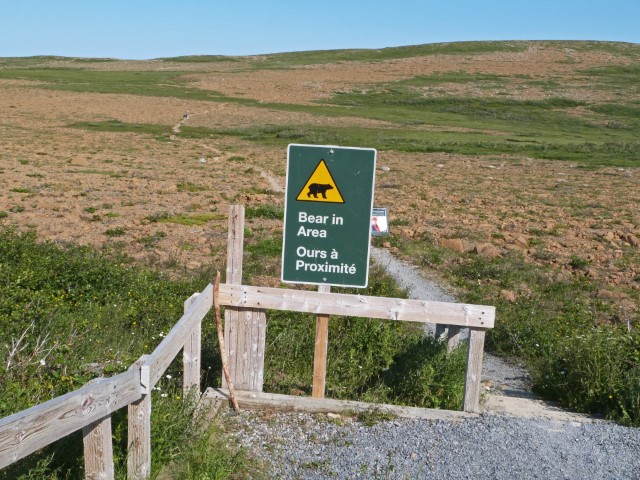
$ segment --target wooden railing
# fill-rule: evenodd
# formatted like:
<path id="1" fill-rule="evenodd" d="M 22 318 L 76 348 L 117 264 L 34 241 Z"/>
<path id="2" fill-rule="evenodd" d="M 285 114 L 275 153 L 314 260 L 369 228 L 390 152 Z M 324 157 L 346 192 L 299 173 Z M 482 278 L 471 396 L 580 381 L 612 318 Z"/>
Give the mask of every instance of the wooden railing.
<path id="1" fill-rule="evenodd" d="M 231 309 L 245 310 L 283 310 L 316 314 L 320 316 L 334 315 L 349 316 L 358 316 L 396 321 L 405 321 L 448 325 L 452 328 L 469 327 L 469 344 L 463 410 L 469 412 L 479 412 L 480 384 L 485 332 L 494 326 L 495 314 L 495 307 L 489 306 L 391 298 L 286 289 L 225 284 L 220 286 L 219 303 Z M 251 363 L 234 360 L 237 356 L 232 355 L 229 360 L 232 378 L 264 377 L 262 372 L 248 373 L 240 370 L 250 368 L 263 368 L 259 361 Z M 261 343 L 255 341 L 249 342 L 244 343 Z"/>
<path id="2" fill-rule="evenodd" d="M 79 389 L 0 420 L 0 469 L 82 428 L 83 434 L 86 479 L 112 479 L 114 475 L 111 430 L 111 413 L 128 405 L 128 447 L 127 470 L 129 480 L 148 479 L 151 468 L 151 390 L 182 348 L 184 369 L 183 386 L 185 392 L 199 392 L 201 361 L 201 321 L 213 306 L 213 287 L 210 283 L 201 293 L 196 293 L 184 303 L 185 313 L 159 345 L 151 354 L 142 356 L 128 371 L 114 377 L 94 379 Z M 331 315 L 353 316 L 448 325 L 450 336 L 462 327 L 470 330 L 463 411 L 479 412 L 480 382 L 485 332 L 494 326 L 495 307 L 487 306 L 330 293 L 321 287 L 319 292 L 242 285 L 242 250 L 244 226 L 244 208 L 235 204 L 230 210 L 227 267 L 227 284 L 220 285 L 218 302 L 225 308 L 225 335 L 232 381 L 239 390 L 262 391 L 266 326 L 266 310 L 284 310 L 316 314 L 326 328 Z M 326 350 L 316 348 L 314 364 L 314 389 L 316 371 L 326 371 Z M 324 377 L 321 394 L 313 397 L 324 397 Z M 321 359 L 317 355 L 319 351 L 325 352 Z M 326 337 L 315 343 L 326 343 Z"/>
<path id="3" fill-rule="evenodd" d="M 213 306 L 213 287 L 210 283 L 200 294 L 195 294 L 185 302 L 185 313 L 159 345 L 151 354 L 142 356 L 128 371 L 110 378 L 100 378 L 92 380 L 79 389 L 4 418 L 0 420 L 0 468 L 3 468 L 73 432 L 83 429 L 83 436 L 86 479 L 112 479 L 114 475 L 111 427 L 111 413 L 128 405 L 128 457 L 127 466 L 128 478 L 135 480 L 149 478 L 151 462 L 150 428 L 151 422 L 151 391 L 175 357 L 183 350 L 184 373 L 183 386 L 186 393 L 200 390 L 201 321 Z"/>
<path id="4" fill-rule="evenodd" d="M 262 392 L 264 369 L 264 353 L 266 322 L 265 310 L 284 310 L 317 314 L 317 320 L 314 363 L 313 398 L 324 398 L 324 379 L 326 375 L 326 349 L 329 315 L 356 316 L 391 320 L 430 323 L 448 330 L 449 346 L 453 348 L 459 341 L 461 328 L 469 328 L 469 344 L 463 410 L 467 412 L 479 412 L 480 385 L 485 333 L 487 329 L 493 328 L 495 319 L 495 307 L 488 306 L 329 293 L 327 285 L 321 285 L 318 292 L 241 285 L 243 263 L 244 207 L 240 205 L 231 205 L 229 216 L 226 285 L 220 285 L 219 304 L 225 306 L 225 336 L 232 382 L 240 390 Z"/>

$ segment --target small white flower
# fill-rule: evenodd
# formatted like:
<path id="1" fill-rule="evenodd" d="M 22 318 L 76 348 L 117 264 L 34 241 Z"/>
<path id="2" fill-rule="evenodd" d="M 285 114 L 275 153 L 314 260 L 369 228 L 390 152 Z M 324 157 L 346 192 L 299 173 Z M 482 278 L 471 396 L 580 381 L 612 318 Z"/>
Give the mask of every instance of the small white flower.
<path id="1" fill-rule="evenodd" d="M 40 365 L 45 366 L 46 364 L 46 363 L 45 359 L 41 359 L 40 361 Z"/>
<path id="2" fill-rule="evenodd" d="M 173 377 L 171 375 L 167 374 L 166 377 L 167 379 L 171 379 Z"/>
<path id="3" fill-rule="evenodd" d="M 160 396 L 164 398 L 168 396 L 168 394 L 166 393 L 162 393 Z"/>

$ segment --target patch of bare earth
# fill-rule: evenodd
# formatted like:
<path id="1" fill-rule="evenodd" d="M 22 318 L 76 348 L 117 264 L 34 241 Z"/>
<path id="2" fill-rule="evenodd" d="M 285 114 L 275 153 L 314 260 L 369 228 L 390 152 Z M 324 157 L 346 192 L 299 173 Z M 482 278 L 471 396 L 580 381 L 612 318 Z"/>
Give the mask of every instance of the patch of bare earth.
<path id="1" fill-rule="evenodd" d="M 9 213 L 0 223 L 35 230 L 40 238 L 121 250 L 144 264 L 196 266 L 207 265 L 223 268 L 227 226 L 225 218 L 230 203 L 282 204 L 286 154 L 284 149 L 263 147 L 232 138 L 190 140 L 174 137 L 161 141 L 149 135 L 96 133 L 67 127 L 73 122 L 115 119 L 127 123 L 235 128 L 269 124 L 361 125 L 384 129 L 390 125 L 376 120 L 327 117 L 244 106 L 234 103 L 191 101 L 169 98 L 65 92 L 39 89 L 28 82 L 0 81 L 0 210 Z M 640 180 L 637 170 L 610 168 L 590 171 L 564 163 L 513 157 L 379 152 L 379 164 L 391 168 L 377 173 L 376 204 L 388 206 L 392 220 L 401 220 L 410 226 L 394 229 L 394 234 L 410 237 L 428 236 L 466 251 L 487 244 L 499 253 L 516 248 L 528 262 L 549 265 L 569 276 L 586 275 L 604 282 L 603 295 L 627 302 L 627 292 L 640 288 L 638 263 L 628 261 L 640 238 L 638 209 Z M 266 102 L 308 103 L 326 98 L 335 91 L 364 88 L 370 85 L 439 72 L 470 72 L 562 78 L 578 69 L 624 63 L 625 57 L 533 45 L 525 52 L 476 55 L 440 55 L 375 62 L 355 62 L 301 67 L 278 71 L 241 69 L 232 62 L 196 65 L 161 62 L 109 62 L 91 65 L 96 69 L 163 69 L 188 70 L 199 87 Z M 191 226 L 157 221 L 160 217 L 190 217 L 211 214 L 207 223 Z M 278 232 L 281 228 L 280 221 L 252 219 L 249 227 L 259 232 Z M 536 99 L 545 93 L 528 86 L 519 91 L 517 80 L 510 95 Z M 473 85 L 446 84 L 450 94 L 472 93 Z M 527 293 L 525 284 L 517 291 L 504 293 L 509 299 Z M 575 268 L 574 256 L 585 260 L 585 268 Z M 184 111 L 190 111 L 189 118 L 181 122 Z M 575 115 L 587 116 L 586 112 L 576 109 Z"/>

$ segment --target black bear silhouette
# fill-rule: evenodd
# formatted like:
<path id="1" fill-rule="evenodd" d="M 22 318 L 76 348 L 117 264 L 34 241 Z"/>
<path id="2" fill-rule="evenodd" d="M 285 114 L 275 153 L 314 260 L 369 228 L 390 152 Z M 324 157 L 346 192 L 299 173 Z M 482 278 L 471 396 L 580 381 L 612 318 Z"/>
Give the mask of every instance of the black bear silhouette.
<path id="1" fill-rule="evenodd" d="M 314 198 L 318 198 L 317 195 L 320 194 L 322 195 L 322 198 L 326 199 L 326 191 L 335 188 L 330 184 L 323 184 L 313 183 L 308 186 L 308 190 L 307 197 L 313 196 Z"/>

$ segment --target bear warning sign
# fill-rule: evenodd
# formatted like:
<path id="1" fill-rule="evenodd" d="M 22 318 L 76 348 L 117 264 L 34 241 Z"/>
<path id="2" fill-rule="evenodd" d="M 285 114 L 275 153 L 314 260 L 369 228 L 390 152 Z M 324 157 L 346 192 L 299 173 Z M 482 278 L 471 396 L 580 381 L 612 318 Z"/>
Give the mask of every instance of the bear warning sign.
<path id="1" fill-rule="evenodd" d="M 344 203 L 344 199 L 340 193 L 339 189 L 328 168 L 324 159 L 321 159 L 314 171 L 303 187 L 296 199 L 298 201 L 314 201 L 336 203 Z"/>
<path id="2" fill-rule="evenodd" d="M 299 145 L 292 144 L 288 146 L 282 269 L 282 281 L 290 283 L 322 284 L 338 286 L 366 287 L 368 280 L 371 214 L 373 203 L 373 193 L 376 153 L 374 149 L 329 146 Z"/>

